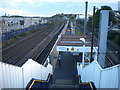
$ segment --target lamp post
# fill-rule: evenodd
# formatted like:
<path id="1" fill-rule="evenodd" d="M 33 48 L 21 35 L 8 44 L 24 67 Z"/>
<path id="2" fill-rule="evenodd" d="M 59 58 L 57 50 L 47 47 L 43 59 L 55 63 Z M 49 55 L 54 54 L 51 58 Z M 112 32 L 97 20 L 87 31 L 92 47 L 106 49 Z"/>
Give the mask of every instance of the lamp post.
<path id="1" fill-rule="evenodd" d="M 93 51 L 93 47 L 94 35 L 94 29 L 95 17 L 95 9 L 96 9 L 94 5 L 93 9 L 93 13 L 92 26 L 92 33 L 91 46 L 91 51 L 90 58 L 90 62 L 94 61 L 93 60 L 92 57 Z"/>
<path id="2" fill-rule="evenodd" d="M 86 3 L 85 13 L 84 26 L 84 36 L 86 34 L 87 24 L 87 12 L 88 6 L 88 2 L 86 0 L 85 5 Z"/>
<path id="3" fill-rule="evenodd" d="M 81 42 L 82 40 L 84 44 L 83 46 L 83 50 L 82 61 L 82 66 L 84 66 L 84 62 L 85 52 L 85 39 L 84 38 L 80 38 Z"/>

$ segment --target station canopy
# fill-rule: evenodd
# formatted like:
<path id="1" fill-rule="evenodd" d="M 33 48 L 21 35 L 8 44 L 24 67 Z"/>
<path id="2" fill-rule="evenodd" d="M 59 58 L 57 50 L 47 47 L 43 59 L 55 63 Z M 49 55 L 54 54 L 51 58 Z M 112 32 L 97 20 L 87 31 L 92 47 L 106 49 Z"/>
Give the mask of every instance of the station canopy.
<path id="1" fill-rule="evenodd" d="M 60 38 L 59 41 L 57 43 L 57 51 L 62 51 L 77 52 L 91 52 L 91 43 L 89 38 L 83 35 L 62 35 L 58 37 Z M 94 45 L 93 50 L 93 52 L 97 52 L 97 46 Z"/>

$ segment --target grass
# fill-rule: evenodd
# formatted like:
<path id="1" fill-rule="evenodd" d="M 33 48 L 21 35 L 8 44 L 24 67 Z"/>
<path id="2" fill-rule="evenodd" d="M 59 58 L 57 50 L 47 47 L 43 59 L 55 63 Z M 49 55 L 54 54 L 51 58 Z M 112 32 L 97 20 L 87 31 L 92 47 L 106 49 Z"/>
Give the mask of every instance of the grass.
<path id="1" fill-rule="evenodd" d="M 79 29 L 75 29 L 75 34 L 78 35 L 82 35 L 82 34 Z"/>

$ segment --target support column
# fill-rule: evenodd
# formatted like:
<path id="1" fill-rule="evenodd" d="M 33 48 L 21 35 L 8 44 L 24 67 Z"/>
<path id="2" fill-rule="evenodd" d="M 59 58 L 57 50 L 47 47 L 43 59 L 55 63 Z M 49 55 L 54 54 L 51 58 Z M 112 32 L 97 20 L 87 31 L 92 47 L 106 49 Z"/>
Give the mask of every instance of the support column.
<path id="1" fill-rule="evenodd" d="M 100 25 L 100 33 L 99 42 L 99 46 L 98 53 L 99 51 L 98 60 L 99 64 L 103 67 L 105 66 L 105 62 L 106 50 L 107 41 L 108 27 L 109 15 L 109 11 L 107 10 L 103 10 L 99 13 L 101 14 Z"/>

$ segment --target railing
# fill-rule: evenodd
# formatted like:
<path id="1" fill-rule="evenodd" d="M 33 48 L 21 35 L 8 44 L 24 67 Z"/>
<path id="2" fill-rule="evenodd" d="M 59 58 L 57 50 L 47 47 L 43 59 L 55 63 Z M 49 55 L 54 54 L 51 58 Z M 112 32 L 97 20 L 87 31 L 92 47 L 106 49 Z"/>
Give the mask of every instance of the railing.
<path id="1" fill-rule="evenodd" d="M 87 88 L 88 89 L 89 88 L 90 90 L 94 90 L 93 84 L 90 82 L 88 83 L 81 83 L 79 84 L 84 86 L 82 88 Z M 84 87 L 87 85 L 88 87 Z M 82 87 L 78 87 L 80 88 Z M 90 86 L 88 86 L 88 85 L 89 85 Z"/>
<path id="2" fill-rule="evenodd" d="M 120 64 L 118 65 L 113 66 L 105 69 L 102 69 L 100 65 L 99 65 L 97 61 L 93 61 L 92 63 L 87 66 L 83 67 L 81 65 L 77 65 L 78 74 L 82 77 L 81 78 L 82 82 L 94 82 L 94 83 L 97 89 L 98 88 L 119 88 L 120 86 L 119 87 L 120 83 L 120 76 L 119 78 L 120 74 Z"/>
<path id="3" fill-rule="evenodd" d="M 37 87 L 41 88 L 44 88 L 42 85 L 43 85 L 43 83 L 50 83 L 52 75 L 53 74 L 49 74 L 47 80 L 46 81 L 40 80 L 31 80 L 33 81 L 29 83 L 31 83 L 28 88 L 28 90 L 31 90 L 35 83 L 36 82 L 37 82 L 41 83 L 41 86 L 41 87 L 40 86 L 40 85 Z M 46 88 L 50 87 L 48 86 L 46 87 L 44 87 Z"/>
<path id="4" fill-rule="evenodd" d="M 93 82 L 84 82 L 84 84 L 81 80 L 80 75 L 77 75 L 77 77 L 79 81 L 79 88 L 84 89 L 96 90 L 96 88 Z"/>
<path id="5" fill-rule="evenodd" d="M 0 75 L 1 73 L 0 78 L 0 90 L 3 88 L 26 88 L 26 87 L 28 83 L 32 78 L 36 78 L 40 80 L 46 80 L 50 72 L 52 75 L 52 67 L 49 63 L 47 66 L 48 67 L 45 67 L 42 65 L 38 63 L 31 59 L 29 59 L 22 67 L 18 67 L 13 65 L 7 64 L 0 62 Z"/>

